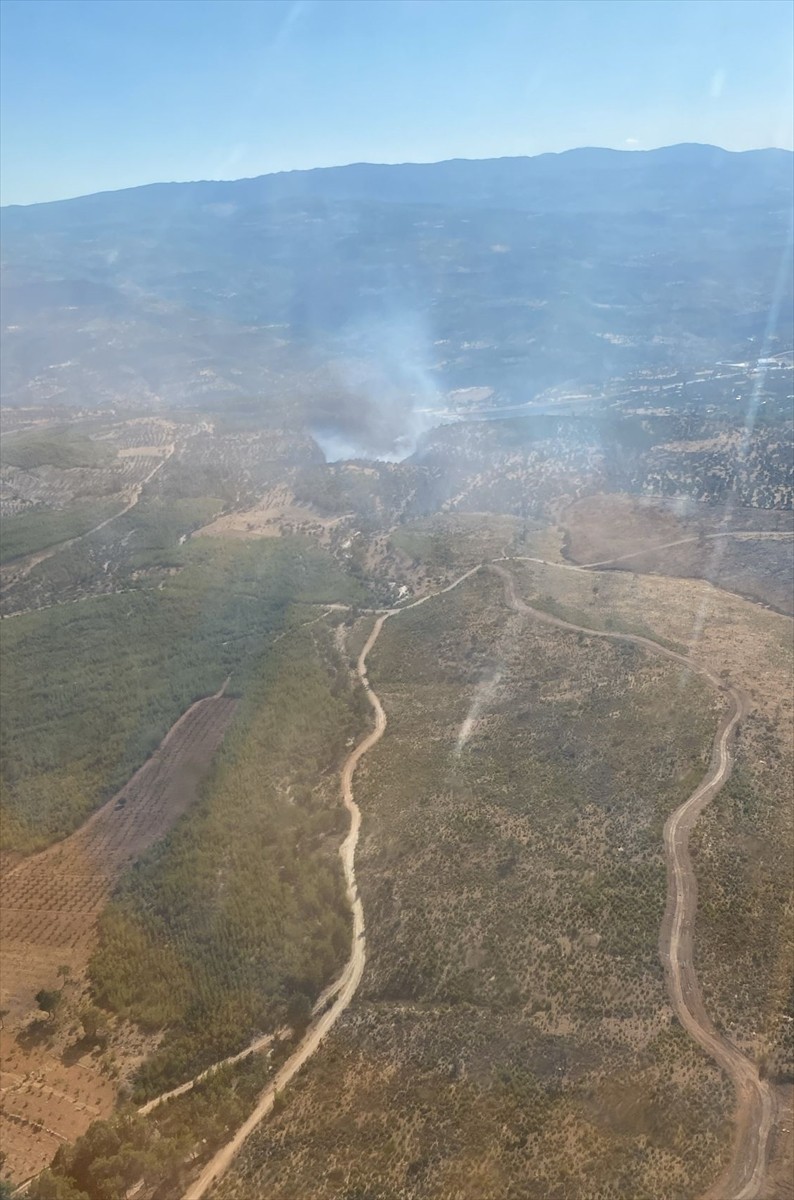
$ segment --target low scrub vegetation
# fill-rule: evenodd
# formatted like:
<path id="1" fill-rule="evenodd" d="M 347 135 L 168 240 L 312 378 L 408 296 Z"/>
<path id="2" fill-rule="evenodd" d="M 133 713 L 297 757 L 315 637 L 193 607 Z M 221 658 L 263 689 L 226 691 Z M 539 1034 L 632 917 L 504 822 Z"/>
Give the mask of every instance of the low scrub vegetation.
<path id="1" fill-rule="evenodd" d="M 173 722 L 193 701 L 218 689 L 230 673 L 233 689 L 241 689 L 264 649 L 283 627 L 287 612 L 295 602 L 359 599 L 363 590 L 322 553 L 298 538 L 276 542 L 226 545 L 209 539 L 184 547 L 183 569 L 164 578 L 162 588 L 115 594 L 26 614 L 3 623 L 2 730 L 4 846 L 20 850 L 33 850 L 72 831 L 94 808 L 118 789 L 157 746 Z"/>
<path id="2" fill-rule="evenodd" d="M 715 1179 L 727 1153 L 732 1096 L 727 1082 L 672 1020 L 657 949 L 666 890 L 661 831 L 666 815 L 686 798 L 706 768 L 718 713 L 711 691 L 693 676 L 636 649 L 557 630 L 507 612 L 498 580 L 483 573 L 450 593 L 389 622 L 371 655 L 370 676 L 390 720 L 385 736 L 365 760 L 356 790 L 365 825 L 356 869 L 368 923 L 368 965 L 356 1000 L 304 1075 L 289 1089 L 286 1110 L 254 1134 L 218 1194 L 226 1200 L 265 1194 L 272 1197 L 361 1195 L 574 1200 L 582 1197 L 684 1200 Z"/>
<path id="3" fill-rule="evenodd" d="M 288 1012 L 307 1007 L 344 963 L 350 951 L 350 925 L 337 849 L 348 819 L 339 799 L 337 770 L 347 742 L 363 724 L 361 702 L 324 626 L 298 628 L 280 640 L 253 681 L 204 790 L 203 799 L 160 845 L 127 875 L 101 921 L 101 945 L 89 969 L 97 1002 L 152 1029 L 166 1027 L 164 1041 L 138 1074 L 135 1098 L 142 1100 L 163 1091 L 223 1056 L 244 1047 L 255 1033 L 276 1028 Z"/>

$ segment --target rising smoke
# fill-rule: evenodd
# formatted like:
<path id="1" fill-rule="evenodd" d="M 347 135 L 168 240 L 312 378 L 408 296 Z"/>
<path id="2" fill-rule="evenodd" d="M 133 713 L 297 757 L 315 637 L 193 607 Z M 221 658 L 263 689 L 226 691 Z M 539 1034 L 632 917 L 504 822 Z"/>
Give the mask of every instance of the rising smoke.
<path id="1" fill-rule="evenodd" d="M 439 423 L 444 397 L 433 376 L 432 342 L 418 317 L 404 314 L 363 319 L 346 328 L 343 340 L 350 353 L 339 353 L 328 365 L 328 386 L 323 396 L 314 402 L 311 432 L 329 462 L 347 458 L 363 457 L 398 462 L 413 453 L 422 434 Z"/>

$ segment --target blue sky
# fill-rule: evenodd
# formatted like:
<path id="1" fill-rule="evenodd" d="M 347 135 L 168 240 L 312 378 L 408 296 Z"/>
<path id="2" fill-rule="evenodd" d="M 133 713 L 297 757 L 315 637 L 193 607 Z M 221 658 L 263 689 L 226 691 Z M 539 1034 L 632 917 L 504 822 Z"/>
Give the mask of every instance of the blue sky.
<path id="1" fill-rule="evenodd" d="M 26 203 L 163 180 L 243 177 L 276 170 L 365 161 L 395 162 L 542 153 L 584 145 L 648 148 L 684 141 L 710 142 L 733 149 L 792 144 L 794 4 L 782 0 L 404 0 L 2 0 L 2 202 Z"/>

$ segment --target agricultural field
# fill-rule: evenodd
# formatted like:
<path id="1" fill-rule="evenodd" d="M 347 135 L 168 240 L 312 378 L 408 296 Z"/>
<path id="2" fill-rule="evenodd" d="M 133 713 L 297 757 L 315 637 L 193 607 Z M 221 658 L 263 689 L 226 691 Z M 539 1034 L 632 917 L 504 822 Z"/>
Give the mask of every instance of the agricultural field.
<path id="1" fill-rule="evenodd" d="M 350 921 L 342 887 L 337 851 L 345 826 L 336 775 L 345 745 L 361 727 L 360 697 L 354 694 L 329 632 L 321 622 L 287 632 L 267 658 L 242 703 L 240 715 L 205 788 L 201 803 L 125 878 L 100 922 L 100 943 L 89 969 L 93 992 L 101 1005 L 150 1029 L 165 1029 L 164 1041 L 135 1079 L 135 1099 L 142 1101 L 182 1082 L 213 1062 L 246 1046 L 257 1033 L 274 1029 L 291 1001 L 310 1006 L 344 963 L 349 952 Z"/>
<path id="2" fill-rule="evenodd" d="M 90 1150 L 89 1195 L 125 1195 L 100 1190 L 101 1160 L 113 1143 L 124 1152 L 129 1185 L 141 1179 L 163 1188 L 210 1152 L 240 1122 L 274 1066 L 290 1050 L 290 1040 L 276 1039 L 272 1053 L 240 1061 L 146 1118 L 111 1117 L 112 1102 L 127 1096 L 138 1102 L 156 1096 L 249 1043 L 253 1034 L 294 1022 L 302 1029 L 313 1002 L 342 966 L 349 948 L 349 918 L 341 885 L 337 851 L 345 824 L 335 775 L 344 748 L 361 724 L 361 714 L 331 628 L 317 621 L 310 626 L 294 624 L 268 656 L 261 675 L 244 700 L 196 804 L 150 852 L 134 835 L 126 843 L 139 856 L 136 869 L 126 873 L 100 920 L 100 943 L 88 967 L 89 986 L 80 989 L 81 1011 L 70 994 L 76 974 L 61 985 L 64 1006 L 45 1024 L 50 1073 L 38 1068 L 45 1083 L 34 1089 L 20 1078 L 16 1103 L 28 1123 L 71 1119 L 71 1124 L 37 1139 L 39 1170 L 57 1147 L 58 1134 L 71 1140 L 95 1117 L 110 1118 L 92 1126 L 74 1152 L 60 1151 L 52 1166 L 57 1175 L 74 1179 Z M 89 1004 L 104 1029 L 102 1064 L 116 1083 L 86 1103 L 85 1067 L 96 1067 L 89 1037 L 57 1054 L 69 1023 Z M 22 1146 L 16 1109 L 10 1117 L 16 1178 L 31 1164 L 30 1147 Z M 106 811 L 117 823 L 133 802 L 132 796 L 121 809 L 115 799 Z M 65 1078 L 62 1060 L 75 1059 L 73 1078 Z M 142 1028 L 151 1032 L 143 1045 L 129 1031 Z M 9 1060 L 21 1067 L 19 1047 L 14 1044 Z M 58 1079 L 57 1105 L 49 1079 Z M 105 813 L 99 813 L 87 827 L 96 828 Z M 202 704 L 233 703 L 221 697 Z"/>
<path id="3" fill-rule="evenodd" d="M 160 747 L 122 790 L 70 837 L 4 873 L 0 891 L 0 937 L 3 946 L 2 1005 L 9 1032 L 4 1031 L 3 1064 L 9 1080 L 4 1087 L 2 1138 L 9 1165 L 21 1179 L 45 1165 L 61 1140 L 72 1140 L 115 1099 L 115 1087 L 98 1071 L 90 1038 L 76 1049 L 65 1028 L 78 1022 L 82 1004 L 86 1005 L 85 970 L 97 940 L 97 923 L 112 888 L 125 867 L 145 853 L 197 799 L 199 786 L 233 716 L 236 702 L 221 695 L 198 702 L 176 723 Z M 29 1019 L 42 992 L 52 996 L 52 1012 Z M 10 1030 L 22 1031 L 14 1042 Z"/>
<path id="4" fill-rule="evenodd" d="M 55 973 L 47 977 L 48 963 L 67 964 L 71 975 L 83 969 L 96 936 L 96 921 L 111 888 L 127 864 L 141 857 L 197 798 L 198 786 L 221 742 L 237 702 L 220 694 L 197 702 L 174 725 L 163 742 L 126 785 L 72 835 L 37 855 L 29 856 L 3 875 L 0 916 L 4 952 L 3 1005 L 13 1017 L 34 1007 L 34 989 L 57 986 Z"/>
<path id="5" fill-rule="evenodd" d="M 545 627 L 507 610 L 499 578 L 483 572 L 456 590 L 390 622 L 373 652 L 368 673 L 390 719 L 384 738 L 367 758 L 357 790 L 365 821 L 357 872 L 369 929 L 367 967 L 358 996 L 304 1074 L 290 1088 L 285 1109 L 254 1134 L 216 1195 L 224 1197 L 362 1194 L 490 1197 L 688 1197 L 716 1176 L 729 1150 L 732 1097 L 729 1085 L 673 1022 L 656 949 L 666 890 L 660 827 L 703 772 L 719 713 L 713 694 L 695 678 L 640 651 Z"/>
<path id="6" fill-rule="evenodd" d="M 0 462 L 0 514 L 3 518 L 2 554 L 4 587 L 22 578 L 56 547 L 77 539 L 134 505 L 145 484 L 157 474 L 175 450 L 176 426 L 166 421 L 134 419 L 117 425 L 96 425 L 93 421 L 32 432 L 22 431 L 4 438 Z M 190 436 L 190 426 L 183 426 L 182 436 Z"/>
<path id="7" fill-rule="evenodd" d="M 146 1117 L 127 1106 L 107 1119 L 95 1122 L 73 1145 L 63 1143 L 54 1157 L 52 1168 L 33 1181 L 29 1193 L 31 1200 L 79 1200 L 86 1195 L 121 1200 L 136 1186 L 138 1195 L 165 1197 L 179 1195 L 195 1169 L 241 1123 L 273 1069 L 277 1059 L 253 1055 L 237 1065 L 221 1068 L 211 1077 L 196 1086 L 186 1097 L 166 1103 Z M 186 1148 L 192 1151 L 186 1162 Z"/>

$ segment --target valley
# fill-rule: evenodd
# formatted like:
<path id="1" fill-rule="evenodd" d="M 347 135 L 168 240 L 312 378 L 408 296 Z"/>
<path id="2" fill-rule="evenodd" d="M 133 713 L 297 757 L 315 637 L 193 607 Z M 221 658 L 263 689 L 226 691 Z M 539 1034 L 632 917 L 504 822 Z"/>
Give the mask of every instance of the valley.
<path id="1" fill-rule="evenodd" d="M 794 814 L 794 478 L 789 280 L 782 275 L 791 155 L 674 147 L 644 155 L 592 150 L 524 159 L 298 172 L 234 182 L 164 185 L 3 212 L 4 341 L 0 453 L 2 700 L 1 1193 L 56 1200 L 793 1200 L 794 1128 Z"/>
<path id="2" fill-rule="evenodd" d="M 170 1145 L 168 1128 L 196 1127 L 193 1115 L 203 1087 L 219 1087 L 225 1071 L 244 1071 L 239 1081 L 226 1084 L 228 1096 L 250 1087 L 255 1076 L 264 1088 L 259 1101 L 240 1111 L 239 1127 L 218 1126 L 206 1147 L 214 1146 L 226 1127 L 231 1140 L 197 1159 L 186 1177 L 182 1166 L 179 1177 L 192 1198 L 212 1191 L 215 1176 L 226 1171 L 220 1194 L 246 1195 L 254 1185 L 265 1186 L 257 1173 L 257 1146 L 267 1146 L 269 1161 L 284 1109 L 275 1103 L 288 1083 L 306 1146 L 298 1158 L 311 1174 L 320 1171 L 312 1162 L 314 1123 L 327 1121 L 324 1107 L 328 1058 L 338 1079 L 332 1092 L 350 1094 L 340 1114 L 368 1108 L 366 1090 L 352 1078 L 368 1078 L 361 1054 L 374 1054 L 375 1079 L 391 1079 L 390 1054 L 407 1064 L 394 1077 L 394 1085 L 411 1105 L 415 1087 L 432 1093 L 434 1118 L 453 1140 L 435 1150 L 444 1173 L 425 1175 L 423 1187 L 430 1196 L 451 1194 L 469 1174 L 473 1160 L 457 1159 L 459 1091 L 467 1094 L 466 1105 L 481 1116 L 486 1094 L 495 1106 L 493 1120 L 513 1129 L 517 1119 L 513 1104 L 526 1101 L 527 1070 L 540 1089 L 534 1102 L 545 1115 L 537 1127 L 527 1128 L 527 1147 L 546 1164 L 534 1185 L 539 1196 L 560 1171 L 564 1146 L 566 1162 L 576 1145 L 588 1180 L 621 1178 L 620 1188 L 658 1194 L 661 1178 L 676 1179 L 669 1196 L 685 1196 L 699 1177 L 704 1191 L 709 1180 L 743 1170 L 750 1160 L 748 1183 L 765 1178 L 768 1144 L 786 1098 L 774 1101 L 756 1151 L 731 1159 L 732 1090 L 690 1043 L 672 1037 L 675 1006 L 667 997 L 655 946 L 664 915 L 663 802 L 661 796 L 648 807 L 644 833 L 636 798 L 629 823 L 617 813 L 600 812 L 582 794 L 583 770 L 596 771 L 596 795 L 609 796 L 613 808 L 619 779 L 627 797 L 640 795 L 639 779 L 648 790 L 647 768 L 641 756 L 633 767 L 613 759 L 619 745 L 640 747 L 642 739 L 630 732 L 609 731 L 609 759 L 599 767 L 595 693 L 576 701 L 576 691 L 559 693 L 569 722 L 577 711 L 587 711 L 588 738 L 594 739 L 558 758 L 564 744 L 549 759 L 549 748 L 540 754 L 528 746 L 529 759 L 521 766 L 510 748 L 521 725 L 513 728 L 503 705 L 515 689 L 530 697 L 544 674 L 527 676 L 528 663 L 538 670 L 538 653 L 560 660 L 548 678 L 608 678 L 617 670 L 615 700 L 625 684 L 621 684 L 619 659 L 591 668 L 563 665 L 565 639 L 559 645 L 541 626 L 533 635 L 534 644 L 523 645 L 530 631 L 517 625 L 525 596 L 537 616 L 594 631 L 602 630 L 607 638 L 626 635 L 661 654 L 694 655 L 712 671 L 728 662 L 731 679 L 745 680 L 748 660 L 736 659 L 742 644 L 736 637 L 699 646 L 706 632 L 720 629 L 731 612 L 747 626 L 746 637 L 764 640 L 763 622 L 783 622 L 773 609 L 785 606 L 783 586 L 793 548 L 789 513 L 737 507 L 721 509 L 599 493 L 601 471 L 594 467 L 592 481 L 580 476 L 579 486 L 596 490 L 586 499 L 570 501 L 564 495 L 566 475 L 540 486 L 552 489 L 533 516 L 448 510 L 407 520 L 402 498 L 420 473 L 432 476 L 434 468 L 409 464 L 359 470 L 323 467 L 327 481 L 334 486 L 332 506 L 322 501 L 317 466 L 296 465 L 276 456 L 277 443 L 253 430 L 244 436 L 209 427 L 194 434 L 188 431 L 174 440 L 174 451 L 141 489 L 134 519 L 129 513 L 56 550 L 25 573 L 6 577 L 6 602 L 11 612 L 22 597 L 33 603 L 28 613 L 4 623 L 6 661 L 13 664 L 16 656 L 28 677 L 31 651 L 48 654 L 51 679 L 62 638 L 68 635 L 70 674 L 75 646 L 84 641 L 92 663 L 101 665 L 102 638 L 113 634 L 102 651 L 109 667 L 117 665 L 115 606 L 126 605 L 127 621 L 145 619 L 154 650 L 157 629 L 170 638 L 169 655 L 180 646 L 167 631 L 178 629 L 189 612 L 198 614 L 214 658 L 202 656 L 204 677 L 232 672 L 227 724 L 240 693 L 247 697 L 239 721 L 258 721 L 254 696 L 260 695 L 268 712 L 268 690 L 279 689 L 279 656 L 302 678 L 315 644 L 343 695 L 349 690 L 348 714 L 341 727 L 360 729 L 368 721 L 354 676 L 341 666 L 349 655 L 362 678 L 363 663 L 372 660 L 369 672 L 384 717 L 369 740 L 357 741 L 366 754 L 355 802 L 361 808 L 365 841 L 359 846 L 359 879 L 354 893 L 354 956 L 342 970 L 349 948 L 342 880 L 323 893 L 322 908 L 332 902 L 317 946 L 326 945 L 310 978 L 306 974 L 298 986 L 307 1018 L 314 1005 L 316 1016 L 302 1042 L 299 1028 L 293 1045 L 288 1017 L 285 1043 L 271 1037 L 283 1026 L 288 995 L 267 1001 L 261 991 L 264 976 L 248 967 L 239 975 L 244 960 L 273 970 L 276 947 L 260 940 L 244 951 L 246 933 L 256 926 L 255 879 L 261 878 L 262 858 L 254 855 L 253 811 L 240 808 L 231 825 L 231 816 L 201 815 L 203 802 L 184 800 L 191 805 L 190 825 L 183 819 L 164 842 L 165 827 L 147 826 L 154 854 L 139 847 L 127 851 L 131 858 L 141 856 L 141 867 L 133 876 L 121 875 L 109 904 L 107 874 L 89 873 L 96 896 L 90 905 L 97 934 L 81 915 L 81 949 L 77 962 L 60 947 L 47 952 L 39 968 L 26 954 L 27 987 L 10 979 L 8 1029 L 25 1029 L 36 989 L 57 988 L 56 967 L 68 967 L 67 1004 L 55 1023 L 42 1030 L 43 1042 L 37 1049 L 19 1050 L 24 1043 L 11 1043 L 11 1075 L 38 1073 L 32 1099 L 26 1099 L 25 1123 L 19 1123 L 16 1083 L 6 1088 L 6 1119 L 13 1129 L 17 1178 L 38 1169 L 57 1146 L 57 1119 L 70 1138 L 82 1133 L 94 1116 L 112 1119 L 113 1104 L 126 1094 L 140 1106 L 163 1092 L 177 1091 L 177 1097 L 157 1110 L 163 1152 Z M 720 998 L 719 968 L 709 957 L 713 951 L 703 937 L 691 949 L 670 960 L 689 964 L 683 977 L 703 953 L 707 967 L 697 1022 L 712 1032 L 710 1000 L 722 1018 L 732 1021 L 730 1046 L 741 1045 L 738 1067 L 716 1034 L 717 1058 L 744 1091 L 742 1063 L 773 1062 L 776 1076 L 786 1079 L 785 1025 L 780 1020 L 776 989 L 783 960 L 771 966 L 767 994 L 756 979 L 746 1013 L 738 1017 L 734 1005 Z M 711 702 L 693 702 L 689 708 L 679 697 L 664 704 L 664 673 L 654 669 L 645 684 L 633 664 L 629 692 L 634 706 L 645 692 L 658 703 L 663 725 L 675 710 L 680 732 L 666 735 L 667 776 L 675 760 L 668 757 L 691 745 L 689 764 L 681 759 L 681 785 L 707 766 L 707 750 L 718 715 L 709 716 Z M 216 445 L 205 461 L 215 463 L 212 490 L 227 497 L 215 509 L 214 524 L 195 524 L 203 501 L 173 498 L 202 440 Z M 320 836 L 337 846 L 344 826 L 343 806 L 334 813 L 335 773 L 300 770 L 310 809 L 317 809 L 309 827 L 328 831 Z M 444 713 L 447 731 L 431 735 L 426 753 L 408 731 L 398 733 L 418 699 L 413 673 L 423 656 L 432 663 L 444 690 L 421 702 L 415 720 L 428 725 L 430 711 Z M 283 817 L 266 817 L 259 844 L 275 871 L 284 870 L 291 858 L 302 876 L 313 854 L 305 834 L 277 833 Z M 485 1156 L 478 1142 L 463 1138 L 480 1163 L 474 1176 L 477 1194 L 509 1194 L 512 1169 L 523 1172 L 524 1155 L 503 1147 L 497 1152 L 500 1165 Z M 96 1073 L 96 1051 L 89 1044 L 71 1067 L 59 1063 L 58 1055 L 68 1055 L 67 1013 L 73 1021 L 92 1004 L 101 1015 L 104 1043 L 99 1064 L 111 1074 Z M 498 780 L 507 798 L 526 776 L 556 797 L 554 809 L 533 809 L 532 825 L 504 798 L 494 810 L 477 808 Z M 267 756 L 266 777 L 276 782 L 275 763 L 282 754 L 284 773 L 273 797 L 293 795 L 297 784 L 288 782 L 295 759 L 289 739 L 276 749 L 285 733 L 283 711 L 271 733 L 255 735 L 261 746 L 244 752 Z M 692 1145 L 669 1140 L 662 1079 L 680 1078 L 690 1104 L 692 1137 L 697 1140 L 700 1158 Z M 370 1183 L 380 1194 L 400 1185 L 412 1161 L 397 1155 L 382 1163 L 375 1151 L 367 1160 Z M 400 701 L 381 666 L 385 652 L 401 627 L 406 630 L 397 656 L 413 665 L 410 685 Z M 644 1091 L 659 1097 L 636 1128 L 621 1123 L 625 1100 L 622 1079 L 642 1078 Z M 384 781 L 390 778 L 410 788 L 423 809 L 408 808 L 393 832 L 378 832 L 389 811 Z M 244 805 L 260 790 L 248 768 L 223 766 L 215 787 L 218 797 L 239 795 Z M 20 797 L 39 793 L 39 830 L 66 828 L 62 798 L 53 817 L 40 773 L 23 785 L 24 775 L 16 776 Z M 84 828 L 43 855 L 64 859 L 107 812 L 116 820 L 134 818 L 134 810 L 112 798 Z M 538 870 L 547 861 L 551 874 L 541 890 L 556 897 L 553 907 L 531 905 L 519 919 L 518 901 L 527 904 L 526 887 L 517 885 L 535 861 L 533 890 L 539 886 Z M 504 1043 L 504 1062 L 475 1068 L 475 1047 L 482 1042 L 484 1013 L 493 1013 L 496 1044 Z M 415 895 L 410 874 L 402 878 L 413 846 L 413 871 L 446 884 L 428 909 L 429 898 L 415 910 L 407 897 Z M 733 597 L 724 587 L 738 580 L 744 563 L 748 576 L 763 581 L 763 606 Z M 447 933 L 434 922 L 425 935 L 434 948 L 434 965 L 418 956 L 422 925 L 432 913 L 459 910 Z M 703 592 L 695 604 L 693 589 L 710 587 L 686 577 L 700 574 L 704 546 L 715 550 L 727 541 L 732 554 L 712 554 L 710 576 L 723 587 Z M 783 864 L 770 858 L 764 903 L 786 907 Z M 426 1059 L 425 1042 L 449 1047 L 444 1051 L 458 1065 L 447 1083 Z M 452 952 L 462 923 L 479 930 L 477 946 L 467 949 L 459 962 L 455 951 L 448 965 L 440 951 L 448 943 Z M 403 757 L 403 769 L 377 771 L 382 750 L 372 740 L 390 720 L 384 747 L 397 739 L 391 753 Z M 345 1159 L 344 1137 L 329 1161 L 328 1195 L 354 1167 Z M 478 855 L 472 851 L 482 837 L 485 857 L 472 878 L 448 876 L 441 863 L 468 860 L 474 870 Z M 218 863 L 237 897 L 225 917 L 213 915 L 223 891 L 212 881 Z M 781 748 L 790 711 L 785 708 L 783 674 L 770 729 L 777 728 Z M 763 1123 L 749 1101 L 738 1109 L 740 1125 L 751 1138 Z M 181 1084 L 231 1054 L 233 1062 L 186 1092 Z M 420 1127 L 405 1129 L 403 1154 L 425 1154 Z M 37 858 L 25 858 L 7 874 L 7 887 L 35 872 Z M 526 926 L 537 931 L 528 944 L 509 950 L 508 929 Z M 424 853 L 416 856 L 423 812 L 434 814 L 435 836 L 424 840 Z M 256 1044 L 263 1063 L 256 1076 L 244 1074 L 251 1059 L 239 1057 L 248 1044 Z M 580 907 L 594 886 L 573 867 L 579 854 L 598 883 L 586 910 Z M 501 598 L 499 578 L 479 570 L 484 561 L 495 560 L 495 572 L 508 571 L 506 600 Z M 483 702 L 456 717 L 456 709 L 466 699 L 466 678 Z M 224 938 L 227 949 L 220 951 L 220 944 L 196 957 L 199 930 L 202 938 Z M 98 1089 L 92 1108 L 81 1098 L 86 1069 Z M 246 653 L 257 645 L 271 645 L 253 674 Z M 715 862 L 713 883 L 708 877 L 699 882 L 708 897 L 727 867 Z M 614 882 L 605 873 L 609 857 L 626 859 Z M 214 995 L 220 976 L 235 980 L 226 1000 Z M 758 554 L 777 555 L 778 568 L 758 571 Z M 768 1008 L 761 1040 L 747 1037 L 758 1026 L 759 1004 Z M 740 873 L 732 886 L 758 887 L 757 867 L 750 870 L 745 883 Z M 244 923 L 230 941 L 228 921 L 234 912 L 243 913 Z M 480 910 L 487 894 L 489 904 L 476 918 L 465 916 L 468 895 Z M 592 1114 L 615 1105 L 615 1116 L 601 1127 Z M 211 1010 L 186 1004 L 188 995 L 206 994 Z M 315 564 L 316 581 L 307 580 L 305 566 L 295 574 L 295 561 Z M 6 850 L 13 856 L 30 843 L 30 832 Z M 513 974 L 519 961 L 536 964 L 531 975 Z M 411 937 L 401 949 L 396 913 Z M 724 937 L 723 927 L 709 918 L 709 937 Z M 368 608 L 394 612 L 385 626 Z M 299 1183 L 288 1171 L 283 1178 L 286 1195 Z M 329 1008 L 320 994 L 337 977 Z M 566 997 L 566 1009 L 545 1007 L 553 997 Z M 633 718 L 646 728 L 651 718 L 640 707 Z M 55 902 L 59 922 L 70 920 L 65 904 Z M 552 702 L 535 697 L 531 711 L 539 713 Z M 389 840 L 403 848 L 390 867 Z M 64 1097 L 53 1110 L 48 1090 L 53 1087 Z M 365 967 L 362 904 L 369 929 Z M 334 761 L 330 742 L 315 761 Z M 320 854 L 331 885 L 334 861 Z M 780 760 L 776 774 L 784 788 L 785 772 L 792 770 Z M 178 901 L 181 871 L 191 889 Z M 157 770 L 157 754 L 135 779 Z M 159 666 L 151 681 L 170 678 L 173 691 L 174 670 L 164 676 Z M 254 520 L 249 515 L 261 504 L 268 520 Z M 251 481 L 233 494 L 230 485 L 233 478 Z M 675 625 L 674 612 L 690 615 L 689 624 Z M 764 659 L 767 691 L 775 670 Z M 202 753 L 212 756 L 215 742 L 202 740 Z M 296 988 L 297 975 L 287 966 L 288 988 Z M 43 1142 L 37 1122 L 55 1131 Z M 504 869 L 499 865 L 499 844 L 507 847 Z M 107 614 L 105 636 L 94 614 Z M 305 717 L 298 723 L 295 735 L 305 739 Z M 229 637 L 231 612 L 240 633 Z M 693 975 L 688 984 L 689 994 L 699 995 Z M 279 1185 L 280 1176 L 269 1174 L 267 1187 Z M 610 721 L 630 719 L 617 708 Z M 241 838 L 249 839 L 249 850 L 241 857 Z M 191 471 L 191 492 L 202 479 Z M 63 589 L 63 570 L 75 581 Z M 272 570 L 288 572 L 281 585 Z M 475 882 L 485 872 L 487 892 Z M 693 546 L 698 551 L 697 561 L 685 556 Z M 575 1171 L 568 1186 L 578 1195 Z M 703 606 L 721 615 L 716 624 Z M 597 638 L 584 643 L 596 654 Z M 267 491 L 269 478 L 284 481 Z M 700 612 L 695 628 L 691 626 L 691 612 Z M 471 466 L 473 480 L 480 474 L 479 464 Z M 576 569 L 576 560 L 597 566 Z M 564 868 L 563 850 L 574 859 Z M 39 1158 L 31 1158 L 31 1135 Z M 742 725 L 753 721 L 754 704 Z M 637 1160 L 631 1146 L 644 1146 Z M 124 706 L 118 707 L 114 724 L 123 716 Z M 446 759 L 446 779 L 437 776 Z M 353 803 L 349 783 L 342 793 Z M 548 1076 L 544 1062 L 557 1064 Z M 239 462 L 247 462 L 246 473 L 241 477 Z M 584 919 L 584 932 L 571 932 Z M 366 1168 L 357 1160 L 355 1177 Z M 277 956 L 294 944 L 290 937 Z M 496 945 L 501 946 L 499 959 L 492 959 Z M 80 569 L 74 570 L 75 555 L 80 554 Z M 699 1162 L 700 1177 L 689 1174 Z M 688 1008 L 679 1010 L 686 1026 Z M 31 812 L 29 799 L 19 811 Z M 700 825 L 693 827 L 696 848 Z M 206 885 L 195 886 L 207 871 Z M 256 593 L 246 591 L 257 578 Z M 352 853 L 356 838 L 347 834 Z M 491 705 L 502 718 L 488 715 Z M 438 596 L 451 583 L 454 591 Z M 294 1147 L 284 1162 L 294 1161 Z M 586 652 L 575 642 L 575 654 Z M 268 1046 L 278 1050 L 275 1061 Z"/>

